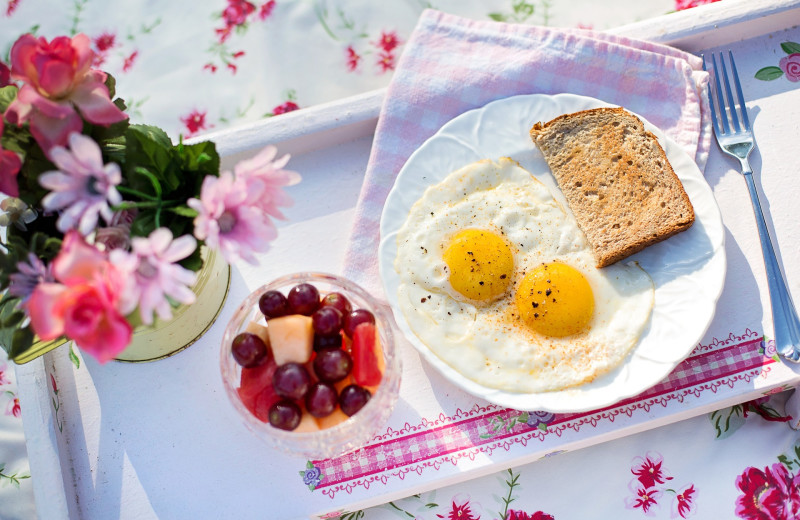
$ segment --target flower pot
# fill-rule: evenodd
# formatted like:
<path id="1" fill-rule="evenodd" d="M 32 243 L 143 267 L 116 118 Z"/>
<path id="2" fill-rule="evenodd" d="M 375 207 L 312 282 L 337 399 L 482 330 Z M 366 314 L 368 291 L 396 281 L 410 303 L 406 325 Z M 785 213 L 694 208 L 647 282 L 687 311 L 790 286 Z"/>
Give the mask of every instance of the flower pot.
<path id="1" fill-rule="evenodd" d="M 173 310 L 173 317 L 169 320 L 157 320 L 150 326 L 141 325 L 135 328 L 131 343 L 115 360 L 125 362 L 147 362 L 165 358 L 184 350 L 200 338 L 215 321 L 227 297 L 230 280 L 230 267 L 221 255 L 204 247 L 201 252 L 205 265 L 197 272 L 197 281 L 193 288 L 197 298 L 193 305 L 180 305 Z M 11 358 L 16 364 L 24 364 L 70 341 L 63 337 L 48 341 L 37 341 L 29 349 Z"/>
<path id="2" fill-rule="evenodd" d="M 197 275 L 197 283 L 192 287 L 198 299 L 192 305 L 181 305 L 174 309 L 172 319 L 166 321 L 157 319 L 152 325 L 135 327 L 131 344 L 114 360 L 125 362 L 147 362 L 165 358 L 184 350 L 195 342 L 209 329 L 216 319 L 227 297 L 230 281 L 230 267 L 221 255 L 204 247 L 201 252 L 205 263 Z"/>

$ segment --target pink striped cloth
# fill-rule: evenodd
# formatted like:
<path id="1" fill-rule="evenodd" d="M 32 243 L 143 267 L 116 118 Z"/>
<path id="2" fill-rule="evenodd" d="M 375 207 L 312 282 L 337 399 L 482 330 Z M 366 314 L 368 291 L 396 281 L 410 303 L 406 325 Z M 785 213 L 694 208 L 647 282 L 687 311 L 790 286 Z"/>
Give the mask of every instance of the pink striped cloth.
<path id="1" fill-rule="evenodd" d="M 698 57 L 667 46 L 596 32 L 574 29 L 560 29 L 472 20 L 427 9 L 422 15 L 402 54 L 384 100 L 345 258 L 345 275 L 378 296 L 383 294 L 378 272 L 379 226 L 383 205 L 399 171 L 412 152 L 448 121 L 462 113 L 501 98 L 522 94 L 545 94 L 568 93 L 589 96 L 622 106 L 646 118 L 679 144 L 704 168 L 711 140 L 711 129 L 706 91 L 707 76 Z"/>

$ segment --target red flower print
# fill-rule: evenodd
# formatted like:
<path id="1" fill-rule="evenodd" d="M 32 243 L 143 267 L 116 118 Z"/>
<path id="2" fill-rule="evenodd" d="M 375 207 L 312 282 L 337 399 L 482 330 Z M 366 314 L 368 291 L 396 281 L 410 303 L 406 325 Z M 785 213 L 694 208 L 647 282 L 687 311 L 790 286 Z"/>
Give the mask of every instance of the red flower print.
<path id="1" fill-rule="evenodd" d="M 187 137 L 194 135 L 200 131 L 210 128 L 206 124 L 205 120 L 207 113 L 195 109 L 188 115 L 180 118 L 181 121 L 185 126 L 187 130 Z"/>
<path id="2" fill-rule="evenodd" d="M 634 474 L 645 489 L 653 487 L 657 484 L 662 484 L 667 480 L 672 480 L 673 477 L 665 476 L 662 466 L 663 461 L 660 455 L 655 455 L 647 454 L 643 461 L 631 468 L 631 472 Z M 641 460 L 640 456 L 633 460 Z"/>
<path id="3" fill-rule="evenodd" d="M 736 485 L 743 494 L 737 498 L 735 511 L 738 517 L 750 520 L 787 520 L 797 518 L 800 514 L 800 491 L 794 481 L 794 477 L 783 464 L 773 464 L 772 467 L 767 467 L 762 471 L 753 467 L 748 467 L 736 480 Z"/>
<path id="4" fill-rule="evenodd" d="M 209 62 L 210 63 L 206 63 L 203 67 L 204 70 L 210 70 L 212 74 L 216 72 L 218 67 L 214 64 Z"/>
<path id="5" fill-rule="evenodd" d="M 447 520 L 480 520 L 480 516 L 473 516 L 468 499 L 460 504 L 453 500 L 452 505 L 452 509 L 446 517 L 438 514 L 437 517 L 442 518 L 447 518 Z"/>
<path id="6" fill-rule="evenodd" d="M 264 20 L 270 16 L 276 4 L 276 0 L 270 0 L 265 3 L 260 7 L 259 12 L 259 19 Z"/>
<path id="7" fill-rule="evenodd" d="M 255 5 L 245 0 L 228 0 L 228 5 L 222 12 L 221 16 L 225 25 L 223 28 L 215 29 L 215 31 L 219 36 L 219 42 L 223 43 L 228 39 L 234 28 L 242 26 L 246 23 L 248 16 L 252 14 L 256 9 Z"/>
<path id="8" fill-rule="evenodd" d="M 352 46 L 348 46 L 346 50 L 347 69 L 351 72 L 355 71 L 357 69 L 359 61 L 361 60 L 361 56 L 356 52 Z"/>
<path id="9" fill-rule="evenodd" d="M 8 0 L 7 4 L 6 15 L 10 17 L 14 12 L 17 8 L 20 0 Z"/>
<path id="10" fill-rule="evenodd" d="M 696 491 L 693 485 L 691 485 L 681 493 L 677 494 L 673 505 L 674 505 L 673 517 L 676 517 L 674 513 L 676 513 L 682 518 L 687 518 L 687 514 L 691 512 L 695 505 L 693 502 Z"/>
<path id="11" fill-rule="evenodd" d="M 554 517 L 541 511 L 538 511 L 530 515 L 522 511 L 513 510 L 509 510 L 506 517 L 506 520 L 554 520 Z"/>
<path id="12" fill-rule="evenodd" d="M 394 70 L 395 66 L 395 56 L 392 54 L 384 51 L 379 54 L 377 64 L 380 69 L 380 72 L 384 73 L 391 70 Z"/>
<path id="13" fill-rule="evenodd" d="M 108 51 L 116 45 L 116 38 L 115 34 L 106 32 L 97 37 L 93 38 L 93 42 L 97 51 L 101 53 Z"/>
<path id="14" fill-rule="evenodd" d="M 657 505 L 657 499 L 661 497 L 662 492 L 654 488 L 649 489 L 639 488 L 637 491 L 637 496 L 634 500 L 633 504 L 633 508 L 637 508 L 641 507 L 643 512 L 647 513 L 652 506 Z"/>
<path id="15" fill-rule="evenodd" d="M 14 393 L 10 392 L 6 392 L 10 397 L 11 399 L 8 404 L 5 414 L 8 415 L 13 416 L 17 418 L 21 417 L 21 409 L 18 397 Z"/>
<path id="16" fill-rule="evenodd" d="M 58 389 L 56 381 L 53 375 L 51 373 L 50 375 L 51 385 L 53 390 L 56 394 L 58 393 Z"/>
<path id="17" fill-rule="evenodd" d="M 678 11 L 687 9 L 715 2 L 720 0 L 675 0 L 675 10 Z"/>
<path id="18" fill-rule="evenodd" d="M 0 386 L 11 383 L 11 381 L 7 376 L 7 365 L 6 363 L 2 363 L 1 365 L 0 363 Z"/>
<path id="19" fill-rule="evenodd" d="M 0 61 L 0 88 L 10 85 L 10 68 L 4 63 Z"/>
<path id="20" fill-rule="evenodd" d="M 300 108 L 295 102 L 291 101 L 287 101 L 280 105 L 273 108 L 272 113 L 274 115 L 278 115 L 297 110 Z"/>
<path id="21" fill-rule="evenodd" d="M 393 30 L 392 32 L 382 32 L 379 41 L 375 43 L 376 46 L 384 50 L 385 52 L 390 53 L 394 49 L 400 45 L 401 43 L 396 34 Z"/>
<path id="22" fill-rule="evenodd" d="M 132 67 L 134 62 L 138 56 L 138 51 L 134 51 L 134 52 L 129 55 L 129 56 L 125 58 L 123 65 L 123 72 L 128 72 L 131 68 Z"/>

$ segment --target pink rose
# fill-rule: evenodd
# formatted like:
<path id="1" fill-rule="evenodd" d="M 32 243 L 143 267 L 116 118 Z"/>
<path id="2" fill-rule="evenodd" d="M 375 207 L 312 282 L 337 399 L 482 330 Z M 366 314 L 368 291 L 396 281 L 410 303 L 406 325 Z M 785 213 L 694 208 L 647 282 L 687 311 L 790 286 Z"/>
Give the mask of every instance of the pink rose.
<path id="1" fill-rule="evenodd" d="M 9 150 L 4 150 L 0 145 L 0 192 L 4 193 L 12 197 L 19 197 L 19 191 L 17 181 L 17 175 L 22 165 L 20 157 L 15 153 Z M 0 115 L 0 136 L 2 136 L 4 127 L 2 115 Z"/>
<path id="2" fill-rule="evenodd" d="M 132 327 L 118 309 L 120 297 L 125 280 L 115 266 L 108 261 L 103 253 L 85 242 L 82 236 L 76 231 L 69 231 L 64 238 L 60 252 L 53 262 L 53 273 L 58 283 L 42 283 L 36 286 L 27 304 L 33 330 L 43 340 L 50 340 L 64 335 L 102 363 L 114 358 L 131 342 Z"/>
<path id="3" fill-rule="evenodd" d="M 785 74 L 787 79 L 793 82 L 797 82 L 800 81 L 800 53 L 794 53 L 782 58 L 779 62 L 779 66 Z"/>
<path id="4" fill-rule="evenodd" d="M 11 77 L 24 83 L 6 112 L 6 119 L 13 124 L 20 125 L 29 121 L 32 135 L 46 151 L 56 145 L 64 146 L 70 132 L 81 132 L 83 125 L 81 114 L 90 123 L 106 126 L 123 120 L 128 117 L 111 102 L 105 82 L 107 75 L 102 71 L 91 69 L 95 54 L 91 49 L 91 41 L 85 34 L 79 34 L 72 38 L 58 37 L 49 42 L 43 37 L 37 38 L 30 34 L 24 34 L 13 44 L 11 51 Z"/>

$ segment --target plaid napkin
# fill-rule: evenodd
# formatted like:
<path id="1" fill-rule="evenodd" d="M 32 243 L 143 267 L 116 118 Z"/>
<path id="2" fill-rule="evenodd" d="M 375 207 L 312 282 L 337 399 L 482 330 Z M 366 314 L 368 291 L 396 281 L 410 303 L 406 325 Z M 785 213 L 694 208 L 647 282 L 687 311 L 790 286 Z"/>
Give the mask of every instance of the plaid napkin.
<path id="1" fill-rule="evenodd" d="M 355 223 L 345 260 L 345 275 L 375 294 L 383 294 L 378 272 L 379 225 L 383 206 L 397 174 L 412 152 L 449 120 L 464 112 L 512 95 L 569 93 L 594 97 L 626 108 L 643 116 L 682 146 L 703 169 L 711 141 L 711 129 L 706 91 L 707 76 L 698 57 L 667 46 L 596 32 L 574 29 L 559 29 L 471 20 L 427 9 L 422 15 L 402 54 L 384 100 L 362 189 L 356 210 Z"/>

